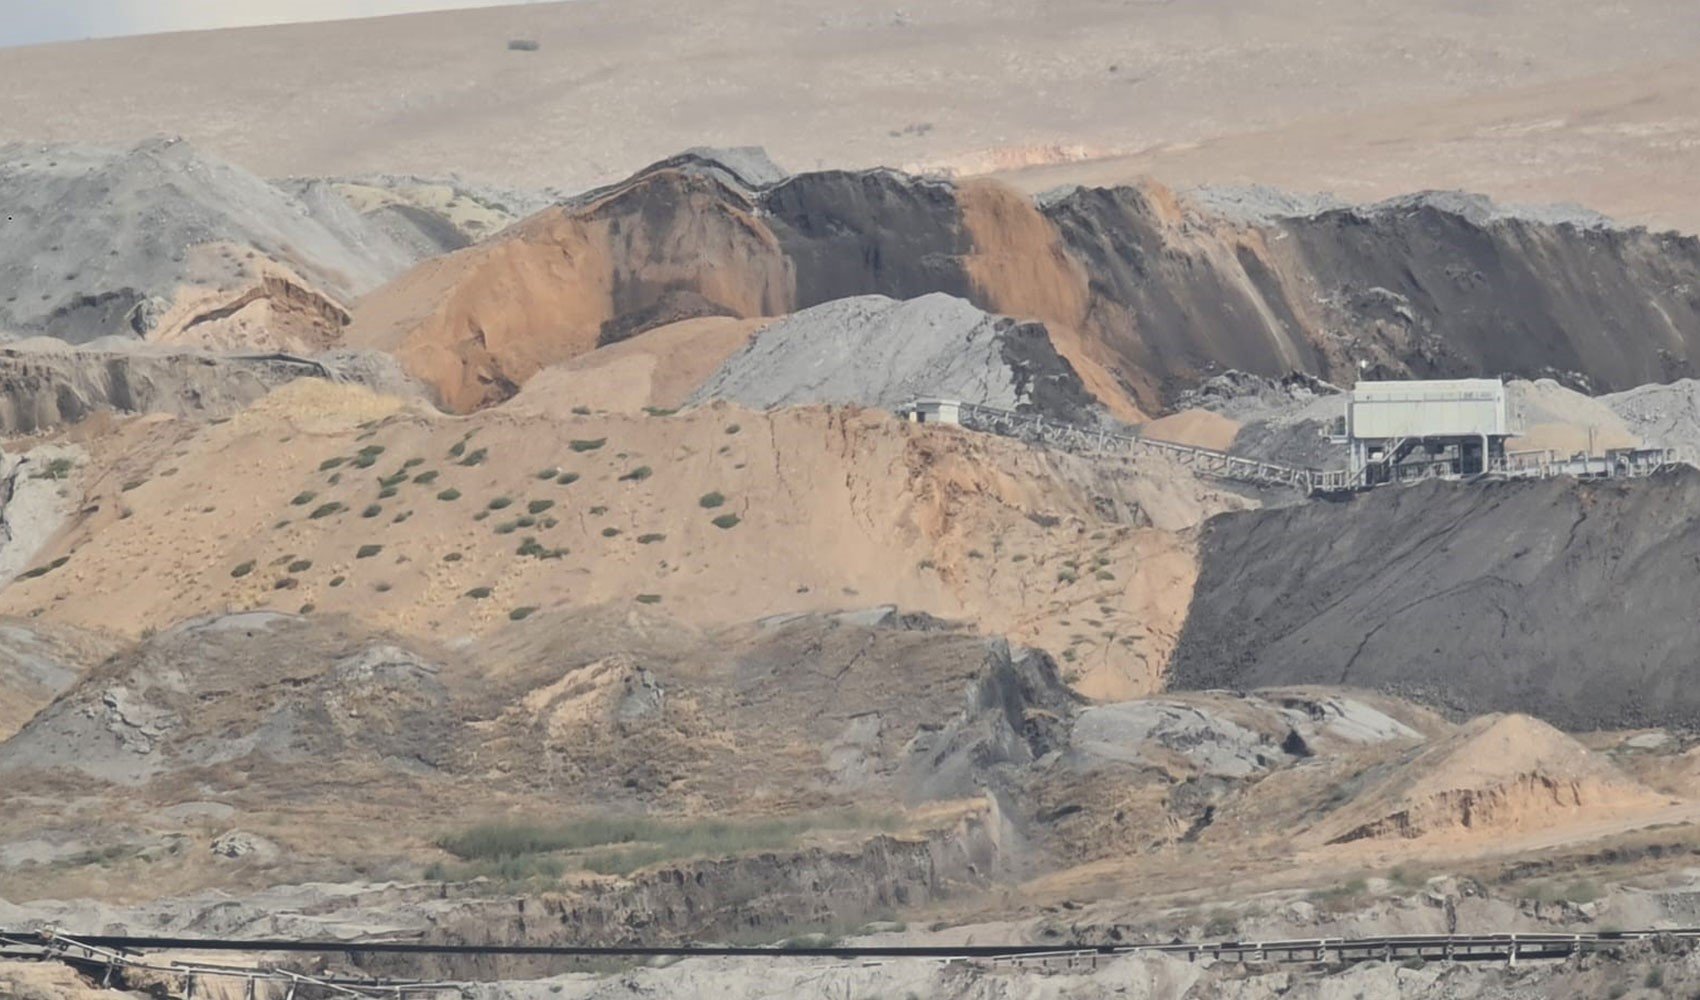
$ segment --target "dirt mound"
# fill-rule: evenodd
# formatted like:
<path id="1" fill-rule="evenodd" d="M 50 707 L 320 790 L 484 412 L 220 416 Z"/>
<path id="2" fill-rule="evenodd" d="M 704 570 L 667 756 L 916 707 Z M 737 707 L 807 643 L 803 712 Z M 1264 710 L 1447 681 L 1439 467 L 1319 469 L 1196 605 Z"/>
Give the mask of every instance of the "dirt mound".
<path id="1" fill-rule="evenodd" d="M 1511 374 L 1549 376 L 1598 391 L 1681 377 L 1700 338 L 1700 310 L 1674 290 L 1700 278 L 1700 240 L 1488 211 L 1479 198 L 1428 196 L 1261 222 L 1203 214 L 1155 182 L 1115 189 L 1078 189 L 1033 202 L 988 181 L 956 185 L 887 170 L 804 172 L 761 187 L 700 155 L 664 161 L 623 182 L 542 213 L 489 243 L 423 266 L 362 302 L 350 337 L 357 343 L 398 351 L 411 371 L 435 385 L 448 405 L 462 411 L 506 397 L 537 369 L 668 322 L 704 315 L 775 316 L 854 296 L 878 294 L 904 300 L 941 292 L 997 313 L 1040 322 L 1090 392 L 1122 418 L 1166 409 L 1188 390 L 1228 369 L 1272 379 L 1298 373 L 1345 385 L 1363 375 L 1387 378 Z"/>
<path id="2" fill-rule="evenodd" d="M 0 280 L 11 296 L 0 308 L 0 331 L 47 334 L 76 344 L 109 335 L 192 342 L 219 338 L 241 340 L 257 328 L 281 327 L 267 334 L 291 349 L 323 347 L 335 341 L 348 317 L 341 303 L 391 277 L 417 259 L 337 199 L 300 200 L 229 164 L 197 154 L 182 140 L 154 140 L 120 151 L 70 146 L 11 145 L 0 149 L 0 200 L 8 206 Z"/>
<path id="3" fill-rule="evenodd" d="M 669 324 L 541 370 L 516 397 L 511 406 L 566 417 L 573 408 L 623 412 L 681 408 L 704 382 L 764 324 L 766 320 L 708 317 Z"/>
<path id="4" fill-rule="evenodd" d="M 292 383 L 222 424 L 197 429 L 161 424 L 150 432 L 175 442 L 145 465 L 139 440 L 100 462 L 127 462 L 122 473 L 92 476 L 76 525 L 34 561 L 51 570 L 0 591 L 0 607 L 135 633 L 189 616 L 232 609 L 347 611 L 398 632 L 448 637 L 489 631 L 528 609 L 649 601 L 687 622 L 722 625 L 765 614 L 880 602 L 970 621 L 1057 654 L 1083 689 L 1100 698 L 1149 691 L 1160 680 L 1193 573 L 1189 544 L 1176 534 L 1216 511 L 1245 505 L 1155 458 L 1105 464 L 1035 449 L 1011 440 L 907 423 L 867 411 L 797 409 L 758 414 L 716 404 L 670 416 L 577 414 L 566 400 L 537 409 L 503 407 L 463 420 L 367 392 L 313 380 Z"/>
<path id="5" fill-rule="evenodd" d="M 858 404 L 891 410 L 920 397 L 955 399 L 1086 423 L 1094 422 L 1096 407 L 1070 364 L 1057 353 L 1043 325 L 990 316 L 966 301 L 938 293 L 900 302 L 883 296 L 857 296 L 815 306 L 765 326 L 691 395 L 694 403 L 719 398 L 757 409 L 816 403 Z"/>
<path id="6" fill-rule="evenodd" d="M 1371 840 L 1479 838 L 1521 832 L 1545 831 L 1598 818 L 1620 819 L 1637 811 L 1654 811 L 1670 801 L 1635 782 L 1606 760 L 1552 727 L 1524 715 L 1477 718 L 1451 736 L 1421 747 L 1388 771 L 1380 781 L 1358 791 L 1349 803 L 1309 833 L 1332 845 Z"/>
<path id="7" fill-rule="evenodd" d="M 1181 411 L 1141 425 L 1140 435 L 1148 438 L 1225 452 L 1231 448 L 1241 428 L 1238 422 L 1208 410 L 1197 409 Z"/>
<path id="8" fill-rule="evenodd" d="M 1548 378 L 1531 382 L 1518 380 L 1508 383 L 1508 403 L 1518 435 L 1507 442 L 1507 450 L 1547 450 L 1564 457 L 1579 453 L 1600 455 L 1609 449 L 1639 447 L 1643 442 L 1610 407 L 1607 401 L 1583 395 Z"/>
<path id="9" fill-rule="evenodd" d="M 1372 491 L 1345 500 L 1221 516 L 1208 524 L 1200 544 L 1203 568 L 1172 668 L 1177 687 L 1252 687 L 1296 683 L 1355 684 L 1424 699 L 1461 714 L 1523 711 L 1572 730 L 1654 723 L 1690 724 L 1700 716 L 1700 700 L 1690 694 L 1697 651 L 1685 602 L 1695 571 L 1689 541 L 1700 535 L 1700 472 L 1686 469 L 1644 480 L 1596 483 L 1571 480 L 1430 485 Z"/>
<path id="10" fill-rule="evenodd" d="M 1691 462 L 1700 456 L 1700 380 L 1683 379 L 1668 385 L 1648 385 L 1600 397 L 1599 401 L 1617 415 L 1630 431 L 1645 441 L 1648 446 L 1685 449 Z"/>
<path id="11" fill-rule="evenodd" d="M 584 204 L 549 209 L 512 228 L 498 240 L 429 261 L 361 301 L 347 336 L 349 344 L 393 351 L 408 370 L 433 386 L 446 406 L 464 411 L 504 399 L 540 369 L 658 326 L 700 316 L 765 316 L 789 311 L 792 275 L 770 230 L 756 218 L 747 194 L 726 184 L 713 170 L 688 164 L 654 169 Z"/>

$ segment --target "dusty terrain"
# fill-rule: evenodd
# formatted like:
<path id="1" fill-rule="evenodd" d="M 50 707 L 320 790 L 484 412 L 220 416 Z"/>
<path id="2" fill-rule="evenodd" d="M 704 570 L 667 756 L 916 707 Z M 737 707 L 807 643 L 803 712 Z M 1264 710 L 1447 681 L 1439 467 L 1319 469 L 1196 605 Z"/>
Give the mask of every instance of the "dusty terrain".
<path id="1" fill-rule="evenodd" d="M 644 3 L 580 2 L 34 47 L 0 52 L 0 138 L 30 141 L 124 140 L 175 133 L 266 176 L 408 173 L 538 188 L 584 189 L 696 144 L 764 144 L 789 168 L 924 164 L 976 172 L 1064 161 L 1071 168 L 1035 179 L 1036 188 L 1082 177 L 1120 182 L 1145 171 L 1179 184 L 1259 182 L 1370 199 L 1426 188 L 1461 186 L 1517 201 L 1572 201 L 1652 225 L 1700 228 L 1680 178 L 1694 173 L 1695 73 L 1684 61 L 1700 39 L 1689 10 L 1660 0 L 1597 4 L 1329 2 L 1154 4 L 976 2 L 923 8 L 746 0 L 714 9 L 671 0 Z M 1071 162 L 1111 153 L 1139 154 L 1133 165 L 1112 161 L 1107 174 L 1075 173 Z M 535 52 L 507 50 L 511 38 L 538 41 Z"/>

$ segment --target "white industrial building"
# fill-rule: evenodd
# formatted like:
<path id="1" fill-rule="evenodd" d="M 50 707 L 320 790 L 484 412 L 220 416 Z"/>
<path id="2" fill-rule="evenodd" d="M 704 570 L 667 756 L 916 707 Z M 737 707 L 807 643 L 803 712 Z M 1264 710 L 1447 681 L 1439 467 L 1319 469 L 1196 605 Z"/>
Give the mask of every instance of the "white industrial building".
<path id="1" fill-rule="evenodd" d="M 1505 467 L 1505 441 L 1513 435 L 1505 385 L 1495 378 L 1415 381 L 1359 381 L 1348 396 L 1343 432 L 1335 436 L 1349 446 L 1351 482 L 1365 486 L 1406 479 L 1473 475 Z"/>

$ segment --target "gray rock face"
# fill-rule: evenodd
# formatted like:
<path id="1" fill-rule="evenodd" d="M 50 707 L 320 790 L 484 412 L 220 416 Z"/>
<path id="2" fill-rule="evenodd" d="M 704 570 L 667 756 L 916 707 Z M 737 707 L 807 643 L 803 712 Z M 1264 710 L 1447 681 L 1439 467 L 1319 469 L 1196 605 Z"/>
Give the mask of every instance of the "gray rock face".
<path id="1" fill-rule="evenodd" d="M 1700 458 L 1700 380 L 1683 379 L 1669 384 L 1651 384 L 1599 397 L 1600 401 L 1622 418 L 1626 425 L 1649 446 L 1684 449 L 1687 453 L 1687 460 L 1693 462 Z"/>
<path id="2" fill-rule="evenodd" d="M 298 199 L 233 165 L 199 155 L 179 139 L 148 140 L 128 150 L 13 144 L 0 148 L 0 271 L 0 330 L 46 334 L 78 344 L 105 335 L 140 336 L 150 328 L 152 314 L 184 284 L 232 284 L 254 277 L 242 255 L 262 255 L 291 267 L 323 290 L 346 301 L 412 264 L 416 256 L 335 198 Z"/>
<path id="3" fill-rule="evenodd" d="M 1656 724 L 1689 725 L 1700 718 L 1700 635 L 1692 625 L 1700 526 L 1700 472 L 1685 469 L 1643 480 L 1593 483 L 1568 480 L 1474 484 L 1442 483 L 1378 490 L 1340 501 L 1225 515 L 1208 522 L 1201 543 L 1201 574 L 1170 672 L 1177 688 L 1254 688 L 1304 683 L 1369 687 L 1424 700 L 1460 714 L 1512 711 L 1534 714 L 1571 731 Z"/>
<path id="4" fill-rule="evenodd" d="M 233 356 L 193 352 L 171 352 L 135 347 L 118 350 L 43 348 L 38 337 L 22 344 L 0 347 L 0 434 L 28 434 L 72 424 L 95 412 L 155 413 L 216 418 L 234 413 L 283 384 L 305 376 L 352 382 L 394 395 L 417 397 L 423 393 L 391 357 L 370 352 L 338 351 L 316 358 L 296 358 L 279 355 Z"/>
<path id="5" fill-rule="evenodd" d="M 1069 420 L 1090 420 L 1094 407 L 1072 367 L 1055 350 L 1043 325 L 988 315 L 963 299 L 936 293 L 901 302 L 882 295 L 855 296 L 806 309 L 762 329 L 692 396 L 692 403 L 721 398 L 756 408 L 822 403 L 857 404 L 890 409 L 924 396 L 959 399 L 1008 409 L 1035 410 Z"/>

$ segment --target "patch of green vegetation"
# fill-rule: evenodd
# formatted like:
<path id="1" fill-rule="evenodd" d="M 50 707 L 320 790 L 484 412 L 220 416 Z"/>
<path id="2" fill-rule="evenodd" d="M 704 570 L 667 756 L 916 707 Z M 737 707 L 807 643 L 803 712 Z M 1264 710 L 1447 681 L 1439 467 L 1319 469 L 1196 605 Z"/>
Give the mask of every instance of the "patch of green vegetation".
<path id="1" fill-rule="evenodd" d="M 1024 561 L 1029 557 L 1025 554 L 1016 554 L 1011 557 L 1011 562 L 1019 563 Z"/>
<path id="2" fill-rule="evenodd" d="M 495 526 L 494 531 L 497 534 L 509 534 L 515 531 L 519 526 L 517 522 L 513 521 L 507 521 L 499 524 Z"/>
<path id="3" fill-rule="evenodd" d="M 433 482 L 439 477 L 439 470 L 428 470 L 417 474 L 413 478 L 412 482 L 422 485 L 428 485 Z"/>
<path id="4" fill-rule="evenodd" d="M 592 411 L 588 406 L 578 405 L 572 408 L 571 412 L 576 415 L 590 415 Z"/>
<path id="5" fill-rule="evenodd" d="M 328 585 L 333 588 L 341 586 L 346 580 L 345 576 L 337 575 L 330 580 Z"/>
<path id="6" fill-rule="evenodd" d="M 476 466 L 483 463 L 488 455 L 487 449 L 483 448 L 478 448 L 468 453 L 457 463 L 462 466 Z"/>
<path id="7" fill-rule="evenodd" d="M 330 471 L 344 464 L 347 460 L 345 457 L 339 456 L 324 460 L 318 467 L 320 471 Z"/>
<path id="8" fill-rule="evenodd" d="M 1102 581 L 1113 581 L 1116 579 L 1113 573 L 1106 569 L 1101 569 L 1095 572 L 1095 579 Z"/>
<path id="9" fill-rule="evenodd" d="M 1311 892 L 1308 899 L 1325 908 L 1335 910 L 1349 909 L 1360 903 L 1367 894 L 1367 881 L 1361 877 L 1356 877 L 1336 886 Z"/>
<path id="10" fill-rule="evenodd" d="M 656 604 L 662 601 L 661 595 L 655 594 L 640 594 L 636 596 L 637 603 L 648 604 Z"/>
<path id="11" fill-rule="evenodd" d="M 717 491 L 712 491 L 699 497 L 699 506 L 706 509 L 713 509 L 723 506 L 726 501 L 726 497 L 721 493 Z"/>
<path id="12" fill-rule="evenodd" d="M 515 524 L 523 528 L 529 528 L 535 526 L 537 522 L 535 518 L 529 515 L 523 515 L 516 519 Z"/>
<path id="13" fill-rule="evenodd" d="M 373 467 L 376 463 L 378 456 L 375 454 L 360 454 L 352 460 L 351 464 L 353 468 L 365 469 Z"/>
<path id="14" fill-rule="evenodd" d="M 413 468 L 424 463 L 425 459 L 417 456 L 408 459 L 402 464 L 404 470 Z"/>
<path id="15" fill-rule="evenodd" d="M 536 474 L 536 478 L 540 480 L 549 480 L 554 478 L 561 471 L 556 467 L 553 467 L 540 470 Z"/>
<path id="16" fill-rule="evenodd" d="M 460 561 L 464 558 L 463 553 L 457 551 L 447 553 L 442 557 L 442 561 L 451 563 Z"/>
<path id="17" fill-rule="evenodd" d="M 392 589 L 392 585 L 386 581 L 378 581 L 373 586 L 374 591 L 381 593 L 387 593 Z"/>
<path id="18" fill-rule="evenodd" d="M 473 515 L 473 520 L 476 522 L 480 522 L 486 519 L 491 512 L 487 510 L 480 510 Z"/>
<path id="19" fill-rule="evenodd" d="M 329 485 L 337 485 L 341 482 L 342 476 L 342 472 L 335 472 L 329 477 L 327 481 Z"/>
<path id="20" fill-rule="evenodd" d="M 1427 884 L 1429 876 L 1427 872 L 1421 869 L 1409 866 L 1402 865 L 1394 868 L 1389 875 L 1390 882 L 1402 888 L 1412 890 L 1424 888 Z"/>
<path id="21" fill-rule="evenodd" d="M 560 522 L 555 517 L 544 517 L 539 523 L 542 528 L 547 529 L 551 529 L 557 526 Z"/>
<path id="22" fill-rule="evenodd" d="M 715 517 L 711 523 L 715 526 L 722 529 L 730 529 L 741 523 L 741 518 L 735 514 L 729 513 Z"/>
<path id="23" fill-rule="evenodd" d="M 1563 884 L 1555 882 L 1545 882 L 1526 887 L 1521 896 L 1525 899 L 1548 903 L 1566 902 L 1579 905 L 1595 901 L 1602 895 L 1599 885 L 1591 880 L 1583 879 Z"/>
<path id="24" fill-rule="evenodd" d="M 311 568 L 313 564 L 311 560 L 299 559 L 291 562 L 286 569 L 291 574 L 295 574 L 307 571 Z"/>
<path id="25" fill-rule="evenodd" d="M 665 540 L 666 536 L 664 533 L 648 533 L 637 536 L 637 543 L 646 545 L 656 543 Z"/>
<path id="26" fill-rule="evenodd" d="M 521 606 L 513 609 L 509 612 L 508 616 L 510 620 L 515 621 L 523 620 L 538 610 L 536 606 Z"/>
<path id="27" fill-rule="evenodd" d="M 441 501 L 453 501 L 457 500 L 461 497 L 461 493 L 457 489 L 449 488 L 437 494 L 437 499 Z"/>
<path id="28" fill-rule="evenodd" d="M 499 496 L 488 501 L 486 508 L 493 511 L 502 510 L 512 505 L 513 499 L 507 496 Z"/>
<path id="29" fill-rule="evenodd" d="M 378 494 L 378 499 L 388 499 L 397 496 L 397 487 L 388 487 L 381 490 Z"/>
<path id="30" fill-rule="evenodd" d="M 645 406 L 644 410 L 649 416 L 656 417 L 660 417 L 673 415 L 677 413 L 677 408 L 668 408 L 652 406 Z"/>
<path id="31" fill-rule="evenodd" d="M 984 559 L 984 555 L 979 549 L 970 549 L 966 554 L 968 558 L 977 560 Z"/>
<path id="32" fill-rule="evenodd" d="M 131 480 L 121 486 L 121 492 L 129 492 L 141 487 L 145 484 L 145 480 Z"/>
<path id="33" fill-rule="evenodd" d="M 345 505 L 336 501 L 332 501 L 321 505 L 313 510 L 309 516 L 309 519 L 320 519 L 343 511 L 347 509 Z"/>
<path id="34" fill-rule="evenodd" d="M 519 556 L 528 556 L 540 559 L 553 559 L 560 558 L 567 554 L 568 550 L 564 548 L 549 548 L 541 545 L 535 537 L 526 537 L 516 551 Z"/>
<path id="35" fill-rule="evenodd" d="M 570 485 L 575 482 L 580 478 L 579 474 L 574 472 L 563 472 L 555 480 L 558 485 Z"/>
<path id="36" fill-rule="evenodd" d="M 697 857 L 710 857 L 794 847 L 808 834 L 824 831 L 895 830 L 896 820 L 884 814 L 849 811 L 835 814 L 819 814 L 752 820 L 670 820 L 642 817 L 592 819 L 559 824 L 497 823 L 479 825 L 438 840 L 437 845 L 461 861 L 484 864 L 543 859 L 556 861 L 603 874 L 624 874 L 655 863 Z M 575 854 L 570 860 L 559 855 Z"/>
<path id="37" fill-rule="evenodd" d="M 466 439 L 462 439 L 451 447 L 448 451 L 448 456 L 452 458 L 459 458 L 466 452 Z"/>
<path id="38" fill-rule="evenodd" d="M 741 431 L 741 427 L 737 422 L 726 426 L 724 432 L 729 435 L 733 435 L 737 434 Z"/>
<path id="39" fill-rule="evenodd" d="M 356 553 L 356 559 L 362 559 L 369 558 L 377 555 L 383 551 L 384 546 L 380 544 L 367 544 L 359 547 Z"/>
<path id="40" fill-rule="evenodd" d="M 1216 939 L 1220 940 L 1229 938 L 1234 934 L 1237 924 L 1234 914 L 1230 910 L 1220 909 L 1212 911 L 1207 917 L 1202 927 L 1202 933 L 1208 939 Z"/>
<path id="41" fill-rule="evenodd" d="M 466 592 L 464 596 L 472 599 L 479 600 L 487 599 L 492 593 L 492 588 L 485 586 L 479 586 L 471 589 Z"/>
<path id="42" fill-rule="evenodd" d="M 605 514 L 609 508 L 599 505 L 590 507 L 587 511 L 594 516 L 599 516 Z"/>
<path id="43" fill-rule="evenodd" d="M 291 504 L 297 506 L 304 506 L 314 500 L 317 496 L 316 492 L 310 491 L 303 491 L 295 496 L 291 501 Z"/>
<path id="44" fill-rule="evenodd" d="M 555 501 L 547 499 L 537 499 L 528 502 L 527 507 L 528 513 L 534 515 L 540 514 L 550 509 L 555 506 Z"/>
<path id="45" fill-rule="evenodd" d="M 375 456 L 383 454 L 386 449 L 384 445 L 366 445 L 359 450 L 358 455 L 363 456 Z"/>
<path id="46" fill-rule="evenodd" d="M 606 442 L 606 437 L 594 439 L 575 439 L 568 444 L 572 451 L 577 452 L 587 452 L 597 450 L 603 447 Z"/>
<path id="47" fill-rule="evenodd" d="M 41 480 L 61 480 L 67 477 L 74 467 L 73 461 L 67 457 L 56 457 L 48 462 L 44 468 L 34 473 L 31 478 Z"/>
<path id="48" fill-rule="evenodd" d="M 361 513 L 362 518 L 370 518 L 375 517 L 382 513 L 382 506 L 375 503 L 367 506 Z"/>
<path id="49" fill-rule="evenodd" d="M 381 478 L 377 481 L 381 489 L 390 489 L 396 487 L 405 482 L 410 478 L 406 471 L 399 471 L 391 475 Z"/>
<path id="50" fill-rule="evenodd" d="M 412 516 L 413 511 L 410 509 L 398 513 L 392 520 L 392 524 L 398 524 L 404 522 Z"/>
<path id="51" fill-rule="evenodd" d="M 1058 572 L 1056 579 L 1059 583 L 1068 584 L 1072 584 L 1076 582 L 1078 578 L 1076 573 L 1069 569 L 1065 569 Z"/>
<path id="52" fill-rule="evenodd" d="M 234 578 L 239 578 L 247 576 L 255 569 L 255 562 L 251 560 L 240 563 L 232 569 L 230 575 Z"/>
<path id="53" fill-rule="evenodd" d="M 621 533 L 619 529 L 611 526 L 603 528 L 601 533 L 603 537 L 608 538 L 616 537 Z"/>
<path id="54" fill-rule="evenodd" d="M 1650 990 L 1661 990 L 1665 984 L 1665 978 L 1664 969 L 1660 966 L 1654 966 L 1648 970 L 1643 979 L 1643 987 Z"/>

